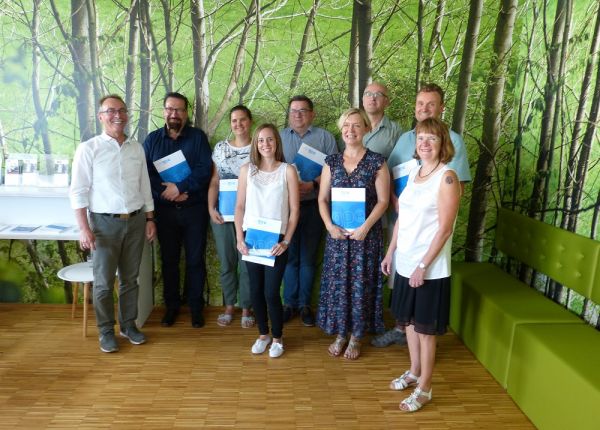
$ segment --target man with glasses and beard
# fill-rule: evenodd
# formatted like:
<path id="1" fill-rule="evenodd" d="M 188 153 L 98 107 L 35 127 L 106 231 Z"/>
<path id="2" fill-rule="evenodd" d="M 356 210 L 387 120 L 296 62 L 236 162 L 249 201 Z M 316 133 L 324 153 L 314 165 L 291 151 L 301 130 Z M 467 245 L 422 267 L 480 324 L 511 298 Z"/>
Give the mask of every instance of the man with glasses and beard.
<path id="1" fill-rule="evenodd" d="M 163 296 L 166 309 L 161 325 L 168 327 L 174 325 L 180 310 L 182 299 L 179 265 L 182 244 L 185 250 L 185 272 L 184 283 L 191 315 L 192 327 L 197 328 L 204 326 L 204 286 L 206 279 L 205 253 L 208 221 L 207 196 L 211 172 L 211 151 L 207 137 L 203 131 L 190 125 L 188 118 L 188 100 L 184 95 L 174 92 L 166 94 L 163 101 L 165 126 L 149 134 L 145 140 L 144 146 L 152 191 L 155 204 L 158 239 L 160 244 L 163 281 Z M 165 172 L 159 173 L 155 165 L 156 161 L 168 157 L 175 158 L 180 150 L 183 157 L 182 164 L 187 165 L 182 176 L 171 181 L 164 179 Z"/>

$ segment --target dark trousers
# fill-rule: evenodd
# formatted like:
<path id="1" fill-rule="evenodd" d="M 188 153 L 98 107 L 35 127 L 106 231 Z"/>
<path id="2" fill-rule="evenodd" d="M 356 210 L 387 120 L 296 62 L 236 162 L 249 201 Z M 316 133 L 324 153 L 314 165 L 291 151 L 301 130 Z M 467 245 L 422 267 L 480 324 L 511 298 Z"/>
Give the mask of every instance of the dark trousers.
<path id="1" fill-rule="evenodd" d="M 208 220 L 207 204 L 197 204 L 189 207 L 170 207 L 157 205 L 156 209 L 157 217 L 157 230 L 161 251 L 162 272 L 164 289 L 163 294 L 164 301 L 167 308 L 178 310 L 182 303 L 180 288 L 180 273 L 179 269 L 182 244 L 185 250 L 185 277 L 184 281 L 188 297 L 188 303 L 192 314 L 202 312 L 204 305 L 204 287 L 206 280 L 206 271 L 205 256 Z"/>
<path id="2" fill-rule="evenodd" d="M 281 338 L 283 327 L 283 310 L 281 298 L 281 283 L 287 260 L 287 252 L 275 258 L 275 265 L 272 267 L 245 261 L 250 281 L 250 291 L 251 299 L 260 335 L 266 335 L 270 332 L 268 322 L 269 316 L 271 321 L 272 335 L 275 338 Z"/>

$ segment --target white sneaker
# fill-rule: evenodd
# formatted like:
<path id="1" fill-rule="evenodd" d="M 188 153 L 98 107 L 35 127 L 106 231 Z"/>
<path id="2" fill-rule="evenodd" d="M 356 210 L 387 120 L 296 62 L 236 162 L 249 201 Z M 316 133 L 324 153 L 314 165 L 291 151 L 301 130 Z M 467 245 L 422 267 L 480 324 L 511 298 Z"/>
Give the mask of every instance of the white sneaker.
<path id="1" fill-rule="evenodd" d="M 276 358 L 280 357 L 283 353 L 284 351 L 283 344 L 279 342 L 273 342 L 271 345 L 269 352 L 269 356 L 272 358 Z"/>
<path id="2" fill-rule="evenodd" d="M 255 342 L 252 347 L 251 350 L 253 354 L 261 354 L 265 351 L 267 346 L 271 343 L 271 339 L 268 335 L 266 339 L 262 339 L 259 337 Z"/>

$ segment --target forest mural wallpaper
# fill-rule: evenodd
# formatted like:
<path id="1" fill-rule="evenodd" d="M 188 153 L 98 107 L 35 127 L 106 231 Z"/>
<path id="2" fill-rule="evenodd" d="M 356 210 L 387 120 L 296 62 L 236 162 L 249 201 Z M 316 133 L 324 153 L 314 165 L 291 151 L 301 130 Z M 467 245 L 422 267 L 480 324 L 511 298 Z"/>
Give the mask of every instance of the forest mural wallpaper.
<path id="1" fill-rule="evenodd" d="M 288 97 L 304 93 L 316 101 L 317 124 L 337 134 L 335 122 L 342 110 L 360 103 L 362 90 L 372 79 L 387 84 L 391 95 L 387 115 L 400 123 L 404 131 L 412 129 L 416 88 L 425 81 L 440 84 L 446 93 L 444 120 L 465 139 L 473 178 L 463 196 L 453 244 L 455 260 L 481 261 L 496 257 L 493 242 L 497 207 L 506 207 L 542 221 L 597 240 L 600 205 L 600 124 L 600 8 L 597 0 L 267 0 L 0 0 L 0 146 L 3 159 L 13 153 L 72 155 L 78 143 L 100 132 L 95 115 L 98 99 L 106 93 L 122 94 L 131 113 L 129 133 L 142 142 L 148 132 L 162 125 L 161 102 L 166 91 L 184 92 L 193 102 L 190 118 L 209 135 L 212 144 L 228 135 L 227 111 L 240 102 L 252 108 L 256 124 L 268 121 L 284 126 Z M 54 275 L 59 267 L 85 258 L 75 244 L 46 241 L 29 242 L 2 240 L 0 244 L 0 282 L 18 284 L 25 302 L 71 301 L 70 293 Z M 539 276 L 531 276 L 532 285 L 599 327 L 597 305 Z M 210 304 L 220 303 L 216 255 L 211 244 L 208 257 L 212 271 L 209 277 Z M 158 291 L 161 280 L 157 271 L 155 283 Z"/>

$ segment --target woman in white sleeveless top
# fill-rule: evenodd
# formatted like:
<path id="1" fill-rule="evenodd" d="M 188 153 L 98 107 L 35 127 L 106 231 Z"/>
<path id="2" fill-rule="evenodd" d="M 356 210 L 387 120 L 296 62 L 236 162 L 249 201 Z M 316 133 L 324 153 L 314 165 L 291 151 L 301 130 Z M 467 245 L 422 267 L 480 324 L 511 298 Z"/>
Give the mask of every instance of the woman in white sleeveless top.
<path id="1" fill-rule="evenodd" d="M 431 381 L 436 352 L 436 336 L 446 333 L 449 316 L 450 290 L 450 266 L 452 235 L 458 209 L 461 190 L 457 174 L 446 165 L 453 158 L 454 150 L 447 126 L 439 119 L 429 118 L 416 125 L 416 156 L 422 163 L 409 174 L 408 184 L 398 199 L 398 217 L 387 253 L 381 265 L 383 272 L 389 276 L 395 252 L 396 274 L 391 308 L 398 323 L 405 327 L 411 362 L 411 368 L 390 383 L 390 389 L 402 390 L 411 386 L 417 386 L 412 394 L 401 402 L 400 408 L 405 411 L 414 412 L 432 399 Z"/>
<path id="2" fill-rule="evenodd" d="M 294 167 L 285 163 L 281 139 L 276 127 L 272 124 L 263 124 L 256 129 L 251 143 L 250 162 L 241 167 L 238 182 L 237 198 L 234 218 L 236 231 L 237 247 L 242 255 L 249 256 L 249 250 L 244 236 L 250 222 L 259 218 L 280 222 L 279 241 L 272 246 L 269 254 L 275 258 L 273 267 L 244 260 L 249 274 L 251 299 L 259 332 L 259 337 L 251 348 L 253 354 L 262 354 L 270 343 L 269 356 L 275 358 L 283 354 L 282 332 L 283 328 L 283 309 L 281 300 L 280 287 L 287 260 L 287 249 L 298 222 L 299 212 L 299 191 L 298 176 Z M 271 329 L 272 339 L 269 334 L 269 317 L 271 321 Z"/>

